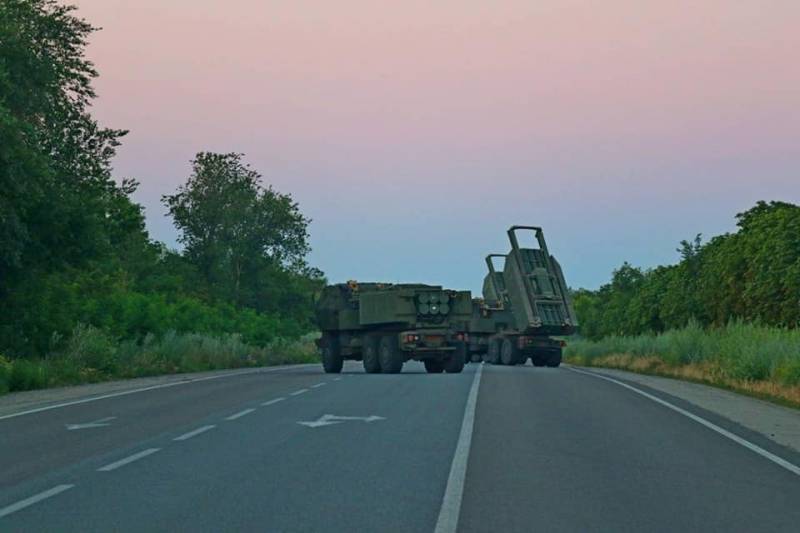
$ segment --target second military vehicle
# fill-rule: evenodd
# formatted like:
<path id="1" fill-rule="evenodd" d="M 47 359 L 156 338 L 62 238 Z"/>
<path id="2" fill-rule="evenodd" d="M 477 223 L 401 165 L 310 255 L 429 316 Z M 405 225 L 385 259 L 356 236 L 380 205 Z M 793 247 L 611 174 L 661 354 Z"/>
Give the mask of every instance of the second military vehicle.
<path id="1" fill-rule="evenodd" d="M 513 226 L 507 231 L 511 247 L 509 254 L 491 254 L 486 257 L 488 272 L 484 279 L 483 298 L 473 300 L 473 312 L 468 329 L 471 360 L 507 365 L 524 364 L 529 357 L 534 365 L 556 367 L 561 364 L 563 341 L 551 337 L 574 334 L 577 322 L 560 265 L 548 251 L 542 229 L 534 226 Z M 521 231 L 533 232 L 535 238 L 534 247 L 521 248 L 517 234 Z M 493 262 L 498 258 L 504 258 L 502 272 L 496 269 Z"/>
<path id="2" fill-rule="evenodd" d="M 471 315 L 471 292 L 444 289 L 440 286 L 421 284 L 360 283 L 351 281 L 325 287 L 317 303 L 316 316 L 322 335 L 318 342 L 322 355 L 322 364 L 326 373 L 340 373 L 345 359 L 362 360 L 366 373 L 400 373 L 405 362 L 412 359 L 422 361 L 428 373 L 457 373 L 462 371 L 467 355 L 465 331 Z"/>

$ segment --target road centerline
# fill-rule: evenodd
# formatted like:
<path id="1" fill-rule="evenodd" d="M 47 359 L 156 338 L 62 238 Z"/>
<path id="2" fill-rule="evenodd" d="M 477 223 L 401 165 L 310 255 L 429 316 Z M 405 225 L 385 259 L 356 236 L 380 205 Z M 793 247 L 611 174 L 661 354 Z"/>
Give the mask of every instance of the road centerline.
<path id="1" fill-rule="evenodd" d="M 74 487 L 72 484 L 62 484 L 25 499 L 19 501 L 1 509 L 0 510 L 0 518 L 4 517 L 35 504 L 41 501 L 57 495 Z"/>
<path id="2" fill-rule="evenodd" d="M 225 418 L 225 420 L 230 421 L 232 421 L 238 419 L 251 413 L 255 411 L 254 407 L 249 409 L 245 409 L 239 412 L 229 416 Z"/>
<path id="3" fill-rule="evenodd" d="M 435 528 L 435 533 L 456 533 L 463 494 L 468 460 L 470 451 L 478 393 L 484 364 L 479 364 L 468 395 L 460 432 L 439 514 Z"/>
<path id="4" fill-rule="evenodd" d="M 309 391 L 309 389 L 305 388 L 290 393 L 290 396 L 296 396 L 305 393 Z"/>
<path id="5" fill-rule="evenodd" d="M 733 433 L 703 418 L 662 399 L 616 379 L 590 372 L 569 367 L 567 367 L 570 371 L 590 376 L 610 382 L 625 388 L 648 399 L 684 416 L 729 439 L 796 475 L 800 476 L 800 467 Z"/>
<path id="6" fill-rule="evenodd" d="M 311 386 L 311 388 L 318 388 L 326 385 L 326 382 L 322 382 Z"/>
<path id="7" fill-rule="evenodd" d="M 109 464 L 97 469 L 99 471 L 106 472 L 111 471 L 160 451 L 160 448 L 150 448 L 131 455 L 118 461 Z"/>
<path id="8" fill-rule="evenodd" d="M 215 425 L 207 425 L 198 428 L 194 430 L 188 432 L 173 439 L 175 441 L 184 441 L 210 430 L 216 427 Z"/>

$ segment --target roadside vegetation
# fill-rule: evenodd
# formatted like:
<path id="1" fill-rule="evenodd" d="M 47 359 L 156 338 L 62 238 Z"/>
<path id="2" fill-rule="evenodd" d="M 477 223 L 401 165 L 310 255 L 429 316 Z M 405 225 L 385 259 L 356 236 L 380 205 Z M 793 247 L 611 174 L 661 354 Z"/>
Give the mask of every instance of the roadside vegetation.
<path id="1" fill-rule="evenodd" d="M 568 361 L 575 364 L 610 367 L 678 377 L 730 388 L 800 406 L 800 233 L 800 206 L 782 202 L 759 202 L 755 207 L 737 216 L 738 231 L 716 237 L 703 244 L 700 237 L 680 243 L 680 263 L 647 270 L 624 264 L 614 272 L 611 282 L 596 291 L 579 290 L 574 293 L 574 302 L 580 323 L 581 337 L 570 342 L 565 354 Z"/>
<path id="2" fill-rule="evenodd" d="M 132 199 L 138 185 L 134 179 L 112 176 L 112 160 L 127 131 L 102 127 L 89 113 L 95 95 L 91 82 L 98 74 L 83 52 L 95 28 L 77 16 L 74 9 L 54 0 L 5 0 L 0 3 L 0 392 L 124 377 L 307 360 L 311 355 L 301 337 L 312 330 L 312 296 L 324 285 L 323 273 L 307 264 L 309 220 L 289 195 L 273 190 L 239 153 L 198 153 L 192 161 L 183 185 L 162 200 L 175 224 L 182 248 L 179 252 L 151 239 L 146 229 L 143 207 Z"/>

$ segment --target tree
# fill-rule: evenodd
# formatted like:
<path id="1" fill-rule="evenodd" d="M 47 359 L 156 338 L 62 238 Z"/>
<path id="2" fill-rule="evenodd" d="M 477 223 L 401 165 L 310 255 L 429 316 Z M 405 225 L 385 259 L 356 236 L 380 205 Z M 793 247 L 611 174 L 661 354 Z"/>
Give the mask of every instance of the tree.
<path id="1" fill-rule="evenodd" d="M 74 7 L 61 5 L 54 0 L 4 0 L 0 5 L 0 209 L 2 224 L 0 237 L 0 279 L 5 280 L 33 265 L 56 267 L 78 264 L 109 252 L 105 225 L 108 203 L 113 198 L 124 196 L 111 177 L 110 161 L 124 131 L 101 128 L 88 112 L 89 103 L 96 96 L 90 83 L 97 75 L 92 63 L 83 56 L 88 37 L 94 30 L 91 25 L 73 15 Z"/>
<path id="2" fill-rule="evenodd" d="M 738 232 L 717 236 L 704 244 L 698 234 L 693 241 L 683 240 L 678 250 L 682 259 L 675 265 L 663 266 L 643 272 L 625 263 L 614 272 L 612 282 L 595 291 L 576 291 L 575 304 L 583 335 L 595 339 L 608 335 L 620 334 L 629 335 L 682 327 L 693 321 L 703 326 L 722 326 L 733 319 L 756 321 L 772 326 L 800 327 L 800 206 L 782 202 L 758 202 L 753 208 L 737 215 Z"/>
<path id="3" fill-rule="evenodd" d="M 232 153 L 224 154 L 200 152 L 192 162 L 192 172 L 186 184 L 181 186 L 175 194 L 163 196 L 163 200 L 181 233 L 180 241 L 185 247 L 186 257 L 195 264 L 205 279 L 207 292 L 211 296 L 258 308 L 263 295 L 264 278 L 271 279 L 278 273 L 308 274 L 315 275 L 306 265 L 305 258 L 309 250 L 307 227 L 310 221 L 302 215 L 297 204 L 290 196 L 261 185 L 261 176 L 243 161 L 243 154 Z"/>

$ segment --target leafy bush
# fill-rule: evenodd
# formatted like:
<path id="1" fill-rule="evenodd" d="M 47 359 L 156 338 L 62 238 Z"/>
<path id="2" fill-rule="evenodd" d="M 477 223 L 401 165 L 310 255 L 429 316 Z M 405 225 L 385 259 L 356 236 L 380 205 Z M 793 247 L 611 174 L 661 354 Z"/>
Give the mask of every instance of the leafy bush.
<path id="1" fill-rule="evenodd" d="M 183 334 L 171 331 L 160 337 L 148 333 L 141 342 L 127 341 L 116 344 L 102 331 L 90 326 L 79 325 L 67 341 L 65 350 L 53 353 L 43 359 L 8 359 L 0 356 L 0 393 L 76 384 L 174 373 L 193 372 L 233 368 L 318 362 L 313 334 L 294 340 L 276 338 L 263 347 L 245 343 L 243 337 L 237 334 L 209 335 L 193 333 Z"/>

